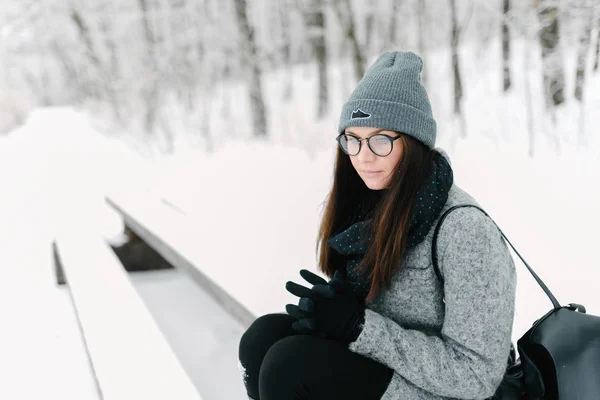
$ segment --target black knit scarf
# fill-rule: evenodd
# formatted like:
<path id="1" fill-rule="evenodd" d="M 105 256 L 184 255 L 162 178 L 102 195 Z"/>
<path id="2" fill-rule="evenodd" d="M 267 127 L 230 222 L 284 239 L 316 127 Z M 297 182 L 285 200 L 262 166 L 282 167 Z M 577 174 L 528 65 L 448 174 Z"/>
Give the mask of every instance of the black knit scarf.
<path id="1" fill-rule="evenodd" d="M 326 243 L 346 259 L 346 266 L 347 276 L 351 283 L 355 292 L 365 298 L 370 289 L 370 283 L 357 268 L 370 243 L 370 234 L 371 214 L 386 190 L 378 191 L 371 191 L 361 199 L 357 210 L 350 220 L 350 226 L 343 231 L 333 236 Z M 453 183 L 453 172 L 448 162 L 440 153 L 436 151 L 432 169 L 427 179 L 418 192 L 415 205 L 412 212 L 409 224 L 409 232 L 407 245 L 409 250 L 423 241 L 447 200 L 449 190 Z"/>

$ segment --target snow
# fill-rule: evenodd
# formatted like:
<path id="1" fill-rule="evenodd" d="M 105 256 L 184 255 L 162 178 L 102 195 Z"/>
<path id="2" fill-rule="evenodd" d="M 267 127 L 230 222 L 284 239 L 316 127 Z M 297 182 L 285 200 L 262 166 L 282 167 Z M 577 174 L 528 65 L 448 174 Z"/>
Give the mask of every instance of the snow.
<path id="1" fill-rule="evenodd" d="M 0 292 L 0 313 L 3 317 L 3 326 L 0 336 L 0 372 L 5 378 L 0 386 L 0 398 L 21 399 L 54 398 L 77 399 L 97 399 L 98 397 L 69 296 L 68 291 L 56 287 L 54 282 L 50 243 L 52 232 L 53 209 L 57 198 L 55 179 L 52 162 L 56 163 L 61 157 L 51 151 L 51 146 L 57 146 L 57 134 L 51 130 L 60 128 L 60 119 L 67 115 L 61 111 L 37 111 L 31 116 L 29 125 L 19 129 L 7 137 L 0 137 L 0 184 L 4 189 L 0 198 L 0 251 L 3 269 Z"/>
<path id="2" fill-rule="evenodd" d="M 245 400 L 245 391 L 237 365 L 238 361 L 238 344 L 244 329 L 217 304 L 212 297 L 203 291 L 186 275 L 173 270 L 150 272 L 137 272 L 129 274 L 137 290 L 150 309 L 174 351 L 204 400 L 234 399 Z"/>
<path id="3" fill-rule="evenodd" d="M 295 84 L 302 88 L 295 103 L 271 102 L 275 138 L 270 142 L 245 138 L 243 96 L 231 95 L 233 114 L 211 128 L 220 133 L 229 123 L 239 128 L 237 139 L 223 134 L 213 154 L 191 148 L 184 139 L 173 155 L 160 159 L 141 159 L 122 142 L 95 132 L 88 116 L 69 108 L 35 109 L 24 126 L 0 138 L 0 183 L 5 190 L 0 198 L 0 248 L 4 269 L 0 289 L 0 313 L 5 318 L 0 337 L 0 373 L 10 377 L 0 387 L 0 398 L 23 399 L 39 398 L 96 399 L 97 395 L 66 288 L 55 287 L 49 246 L 55 229 L 71 219 L 85 219 L 113 243 L 119 241 L 121 218 L 104 204 L 103 194 L 113 191 L 136 191 L 149 188 L 186 212 L 191 225 L 203 225 L 196 240 L 201 268 L 223 283 L 257 313 L 282 311 L 287 303 L 297 300 L 284 290 L 286 280 L 302 281 L 297 270 L 304 268 L 316 271 L 315 238 L 323 200 L 331 183 L 336 113 L 320 122 L 310 123 L 314 96 L 302 67 L 294 72 Z M 589 79 L 583 113 L 572 101 L 558 111 L 556 129 L 546 122 L 540 103 L 535 58 L 532 65 L 533 121 L 537 133 L 534 158 L 527 157 L 527 123 L 521 74 L 515 74 L 515 90 L 504 96 L 500 94 L 500 68 L 476 68 L 478 61 L 465 49 L 463 69 L 469 83 L 465 91 L 468 138 L 457 138 L 459 125 L 449 113 L 447 70 L 430 74 L 434 112 L 438 113 L 438 146 L 449 152 L 457 184 L 479 201 L 563 305 L 572 302 L 584 304 L 591 314 L 600 315 L 600 300 L 597 296 L 600 266 L 595 253 L 600 223 L 600 143 L 591 128 L 600 124 L 600 80 L 596 74 Z M 133 277 L 141 293 L 167 329 L 185 368 L 200 372 L 194 379 L 214 379 L 205 365 L 216 364 L 237 370 L 235 356 L 240 330 L 188 284 L 170 286 L 168 273 L 150 281 Z M 515 255 L 518 274 L 517 311 L 513 333 L 514 342 L 530 327 L 531 323 L 550 309 L 550 303 Z M 197 344 L 181 332 L 203 328 L 203 315 L 209 315 L 215 330 L 199 336 Z M 242 393 L 239 373 L 226 372 L 220 379 L 237 384 L 228 389 Z M 197 381 L 197 386 L 216 395 L 215 382 Z M 431 65 L 441 65 L 446 53 L 430 54 Z M 342 93 L 343 85 L 336 72 L 333 92 Z M 587 147 L 579 147 L 578 139 L 583 125 Z M 268 91 L 282 86 L 279 79 L 270 79 Z M 561 141 L 560 153 L 555 150 L 553 136 L 559 133 Z M 526 49 L 516 41 L 515 54 L 522 55 Z M 525 68 L 519 55 L 514 63 Z M 169 298 L 181 305 L 165 305 Z M 200 366 L 194 362 L 201 359 L 207 364 Z M 181 310 L 175 316 L 168 310 Z M 492 59 L 488 65 L 500 65 Z"/>
<path id="4" fill-rule="evenodd" d="M 60 287 L 55 284 L 54 269 L 51 257 L 51 242 L 55 233 L 76 222 L 85 224 L 99 232 L 112 244 L 121 241 L 122 221 L 104 202 L 104 193 L 136 185 L 147 186 L 153 177 L 142 175 L 146 164 L 122 143 L 95 132 L 86 116 L 69 108 L 35 109 L 25 126 L 0 139 L 0 183 L 5 189 L 0 199 L 0 252 L 3 262 L 3 278 L 0 284 L 0 312 L 3 317 L 3 328 L 0 334 L 0 373 L 8 377 L 0 387 L 0 398 L 20 399 L 55 398 L 84 400 L 99 399 L 67 287 Z M 204 399 L 243 398 L 244 390 L 237 366 L 237 344 L 243 332 L 242 327 L 186 276 L 176 271 L 157 271 L 131 274 L 131 278 L 138 292 L 149 308 L 178 358 Z M 216 378 L 209 373 L 215 370 L 222 371 Z"/>

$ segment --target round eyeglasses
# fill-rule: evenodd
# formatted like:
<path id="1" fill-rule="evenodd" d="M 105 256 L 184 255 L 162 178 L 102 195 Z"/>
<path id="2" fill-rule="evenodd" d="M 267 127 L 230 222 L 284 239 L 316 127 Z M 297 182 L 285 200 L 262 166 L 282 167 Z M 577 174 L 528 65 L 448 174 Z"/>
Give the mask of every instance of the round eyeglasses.
<path id="1" fill-rule="evenodd" d="M 362 140 L 366 141 L 368 146 L 373 153 L 380 157 L 384 157 L 390 154 L 393 149 L 393 142 L 402 136 L 400 135 L 393 137 L 383 134 L 376 134 L 369 137 L 361 139 L 348 134 L 343 133 L 337 136 L 336 140 L 339 144 L 342 150 L 348 155 L 353 156 L 357 155 L 360 151 L 362 146 Z"/>

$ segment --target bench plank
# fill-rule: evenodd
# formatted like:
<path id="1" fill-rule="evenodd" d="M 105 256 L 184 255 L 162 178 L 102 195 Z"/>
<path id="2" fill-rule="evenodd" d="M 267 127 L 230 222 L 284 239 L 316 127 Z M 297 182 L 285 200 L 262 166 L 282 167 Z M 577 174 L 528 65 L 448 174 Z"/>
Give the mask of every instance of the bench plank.
<path id="1" fill-rule="evenodd" d="M 209 294 L 231 315 L 244 327 L 249 327 L 256 318 L 256 313 L 251 311 L 240 297 L 223 288 L 223 286 L 200 268 L 201 261 L 198 256 L 198 243 L 194 238 L 198 236 L 195 231 L 199 231 L 201 227 L 193 226 L 183 211 L 176 208 L 159 198 L 147 193 L 140 195 L 119 193 L 119 195 L 113 194 L 105 197 L 106 202 L 124 219 L 124 223 L 154 249 L 172 265 L 182 270 Z"/>
<path id="2" fill-rule="evenodd" d="M 80 326 L 103 400 L 160 399 L 201 400 L 200 395 L 170 347 L 163 334 L 132 284 L 120 262 L 104 239 L 98 234 L 87 231 L 82 227 L 57 233 L 54 242 L 61 268 L 69 288 Z"/>

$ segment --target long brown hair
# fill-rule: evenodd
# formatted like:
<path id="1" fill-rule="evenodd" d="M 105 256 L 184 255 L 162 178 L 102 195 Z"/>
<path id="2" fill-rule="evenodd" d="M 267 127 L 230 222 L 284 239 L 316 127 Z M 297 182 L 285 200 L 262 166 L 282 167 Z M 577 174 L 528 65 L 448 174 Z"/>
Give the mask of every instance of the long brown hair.
<path id="1" fill-rule="evenodd" d="M 411 213 L 417 193 L 427 178 L 433 165 L 435 150 L 429 148 L 421 142 L 407 135 L 402 134 L 398 140 L 402 142 L 403 154 L 390 179 L 388 187 L 372 215 L 371 234 L 371 241 L 358 268 L 371 282 L 371 289 L 365 301 L 369 302 L 378 294 L 389 287 L 394 270 L 403 263 L 407 244 L 408 232 Z M 355 209 L 362 196 L 370 190 L 364 183 L 354 168 L 349 157 L 338 147 L 335 163 L 333 185 L 325 201 L 325 206 L 317 238 L 318 268 L 328 276 L 332 277 L 336 269 L 345 268 L 343 257 L 325 243 L 328 239 L 347 227 L 348 217 Z M 401 144 L 396 141 L 395 145 Z"/>

